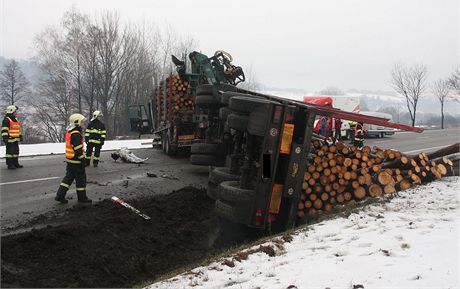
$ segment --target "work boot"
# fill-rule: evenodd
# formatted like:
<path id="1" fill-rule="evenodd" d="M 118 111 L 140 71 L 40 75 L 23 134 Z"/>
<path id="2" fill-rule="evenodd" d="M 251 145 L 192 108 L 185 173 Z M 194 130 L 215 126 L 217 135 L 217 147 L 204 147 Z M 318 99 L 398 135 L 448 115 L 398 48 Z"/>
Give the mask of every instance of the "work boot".
<path id="1" fill-rule="evenodd" d="M 19 158 L 14 158 L 14 159 L 13 163 L 16 168 L 23 168 L 23 166 L 19 164 L 18 159 Z"/>
<path id="2" fill-rule="evenodd" d="M 57 201 L 63 204 L 69 203 L 68 202 L 68 200 L 63 197 L 56 196 L 55 199 Z"/>
<path id="3" fill-rule="evenodd" d="M 78 204 L 79 203 L 85 203 L 87 204 L 92 203 L 92 200 L 90 199 L 86 196 L 86 192 L 77 191 Z"/>
<path id="4" fill-rule="evenodd" d="M 98 167 L 98 161 L 93 161 L 93 165 L 94 167 Z"/>
<path id="5" fill-rule="evenodd" d="M 78 202 L 81 203 L 88 203 L 86 204 L 92 203 L 92 200 L 86 197 L 82 199 L 78 199 Z"/>

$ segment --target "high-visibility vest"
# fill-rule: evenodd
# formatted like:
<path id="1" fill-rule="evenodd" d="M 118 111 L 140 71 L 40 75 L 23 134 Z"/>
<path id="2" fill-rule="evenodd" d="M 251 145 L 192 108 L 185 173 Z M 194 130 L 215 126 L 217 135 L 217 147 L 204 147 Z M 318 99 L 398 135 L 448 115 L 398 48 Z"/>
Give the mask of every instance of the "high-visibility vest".
<path id="1" fill-rule="evenodd" d="M 9 117 L 6 118 L 8 119 L 10 124 L 9 127 L 8 136 L 12 139 L 17 139 L 17 141 L 19 141 L 20 135 L 20 125 L 19 121 L 14 121 Z"/>
<path id="2" fill-rule="evenodd" d="M 360 126 L 355 129 L 355 138 L 353 138 L 357 141 L 364 141 L 364 131 L 362 126 Z"/>
<path id="3" fill-rule="evenodd" d="M 66 155 L 67 162 L 72 163 L 79 164 L 81 163 L 81 159 L 76 159 L 75 156 L 75 150 L 71 142 L 71 138 L 72 134 L 76 133 L 80 133 L 79 131 L 75 130 L 73 131 L 67 132 L 65 137 L 66 149 L 65 155 Z M 82 158 L 84 155 L 84 148 L 83 143 L 84 145 L 84 140 L 82 136 L 82 141 L 81 145 L 82 151 Z M 75 148 L 77 149 L 81 148 L 80 147 L 80 145 Z"/>

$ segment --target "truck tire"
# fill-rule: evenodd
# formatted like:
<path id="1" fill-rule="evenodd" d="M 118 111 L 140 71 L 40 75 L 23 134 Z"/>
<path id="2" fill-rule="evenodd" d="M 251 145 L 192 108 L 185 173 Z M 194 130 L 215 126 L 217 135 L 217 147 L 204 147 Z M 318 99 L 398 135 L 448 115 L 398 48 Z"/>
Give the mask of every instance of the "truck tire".
<path id="1" fill-rule="evenodd" d="M 220 150 L 219 149 L 219 144 L 207 143 L 193 143 L 190 150 L 191 154 L 201 154 L 214 155 L 219 154 Z"/>
<path id="2" fill-rule="evenodd" d="M 248 125 L 247 129 L 249 133 L 250 134 L 263 137 L 267 133 L 268 117 L 269 119 L 268 112 L 265 108 L 266 107 L 258 107 L 252 112 L 251 112 L 249 116 Z"/>
<path id="3" fill-rule="evenodd" d="M 231 98 L 238 96 L 252 97 L 250 95 L 229 91 L 230 92 L 225 92 L 220 96 L 220 100 L 222 104 L 228 105 Z"/>
<path id="4" fill-rule="evenodd" d="M 236 175 L 231 173 L 229 168 L 225 167 L 217 167 L 210 171 L 209 176 L 209 182 L 219 185 L 221 183 L 227 181 L 239 181 L 240 179 L 240 175 Z"/>
<path id="5" fill-rule="evenodd" d="M 207 191 L 207 196 L 210 198 L 214 200 L 218 200 L 218 185 L 217 185 L 214 183 L 208 182 Z"/>
<path id="6" fill-rule="evenodd" d="M 224 120 L 222 121 L 226 121 L 228 117 L 228 116 L 231 112 L 231 110 L 229 108 L 225 107 L 221 107 L 219 110 L 219 119 Z"/>
<path id="7" fill-rule="evenodd" d="M 191 164 L 196 165 L 202 165 L 207 166 L 211 165 L 216 166 L 220 164 L 221 162 L 217 156 L 216 155 L 202 154 L 193 154 L 190 156 L 190 160 Z"/>
<path id="8" fill-rule="evenodd" d="M 218 91 L 236 91 L 237 89 L 237 87 L 233 85 L 227 84 L 212 85 L 210 84 L 203 84 L 196 87 L 196 95 L 214 94 L 212 95 L 214 95 L 218 93 Z"/>
<path id="9" fill-rule="evenodd" d="M 234 205 L 234 204 L 219 200 L 217 200 L 214 209 L 217 216 L 227 220 L 234 223 L 249 224 L 251 220 L 251 207 L 247 204 L 242 204 Z"/>
<path id="10" fill-rule="evenodd" d="M 218 107 L 220 103 L 216 97 L 217 96 L 215 96 L 211 94 L 205 94 L 201 95 L 197 95 L 195 100 L 195 104 L 199 107 L 206 108 L 212 108 L 217 106 Z"/>
<path id="11" fill-rule="evenodd" d="M 196 91 L 196 95 L 206 95 L 210 94 L 212 95 L 214 91 L 213 85 L 209 84 L 204 84 L 197 86 Z"/>
<path id="12" fill-rule="evenodd" d="M 234 203 L 247 203 L 253 200 L 255 195 L 255 190 L 241 189 L 239 186 L 239 181 L 225 181 L 220 183 L 219 188 L 218 195 L 218 199 L 229 202 Z"/>
<path id="13" fill-rule="evenodd" d="M 167 134 L 165 139 L 165 143 L 164 152 L 169 156 L 173 156 L 177 154 L 177 146 L 176 148 L 171 145 L 169 134 Z"/>
<path id="14" fill-rule="evenodd" d="M 239 131 L 243 131 L 243 132 L 247 130 L 249 119 L 249 117 L 245 115 L 235 114 L 237 113 L 232 113 L 228 115 L 227 122 L 229 127 Z"/>
<path id="15" fill-rule="evenodd" d="M 265 106 L 266 106 L 272 102 L 268 100 L 260 98 L 252 97 L 239 96 L 235 96 L 230 99 L 229 104 L 229 108 L 235 111 L 243 113 L 249 113 L 253 111 L 256 107 Z"/>

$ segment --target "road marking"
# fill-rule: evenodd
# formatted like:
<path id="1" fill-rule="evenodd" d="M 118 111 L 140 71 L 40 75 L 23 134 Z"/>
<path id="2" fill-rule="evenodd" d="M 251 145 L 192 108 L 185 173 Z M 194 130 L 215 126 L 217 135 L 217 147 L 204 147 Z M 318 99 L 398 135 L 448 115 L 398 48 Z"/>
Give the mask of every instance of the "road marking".
<path id="1" fill-rule="evenodd" d="M 60 177 L 51 177 L 47 178 L 44 178 L 34 179 L 19 181 L 12 182 L 0 183 L 0 186 L 5 185 L 16 184 L 21 183 L 34 182 L 39 181 L 43 181 L 48 180 L 62 178 Z"/>
<path id="2" fill-rule="evenodd" d="M 446 147 L 448 145 L 442 145 L 444 146 L 439 146 L 427 148 L 424 148 L 416 150 L 409 151 L 403 152 L 409 154 L 411 153 L 414 153 L 424 151 L 440 148 Z"/>

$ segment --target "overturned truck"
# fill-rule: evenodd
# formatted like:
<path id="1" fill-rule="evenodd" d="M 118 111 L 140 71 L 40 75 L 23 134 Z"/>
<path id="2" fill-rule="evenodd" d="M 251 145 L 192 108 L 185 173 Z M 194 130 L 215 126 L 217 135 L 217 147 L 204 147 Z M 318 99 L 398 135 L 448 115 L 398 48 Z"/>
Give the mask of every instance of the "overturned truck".
<path id="1" fill-rule="evenodd" d="M 219 120 L 222 133 L 212 138 L 213 142 L 204 141 L 192 145 L 192 164 L 195 155 L 202 155 L 200 164 L 210 165 L 208 196 L 216 200 L 215 206 L 216 214 L 225 219 L 252 227 L 274 231 L 282 231 L 294 226 L 297 220 L 305 215 L 299 212 L 304 210 L 301 204 L 305 204 L 305 190 L 308 185 L 305 178 L 307 168 L 314 158 L 312 153 L 317 149 L 312 146 L 314 119 L 319 115 L 354 120 L 421 133 L 422 129 L 389 122 L 386 119 L 356 114 L 268 95 L 253 92 L 237 88 L 233 91 L 221 91 L 214 89 L 213 96 L 219 111 Z M 347 180 L 346 184 L 333 185 L 338 190 L 343 190 L 354 181 Z M 215 152 L 221 152 L 220 162 L 226 165 L 216 166 Z M 318 139 L 324 146 L 335 145 L 334 142 Z M 212 91 L 212 85 L 200 86 L 200 90 Z M 342 174 L 352 171 L 352 167 L 344 166 Z M 323 176 L 322 169 L 315 174 L 315 180 Z M 316 202 L 318 210 L 323 207 L 323 203 Z M 361 191 L 369 188 L 358 183 Z M 319 192 L 313 194 L 316 198 Z M 334 176 L 338 174 L 336 169 Z"/>

